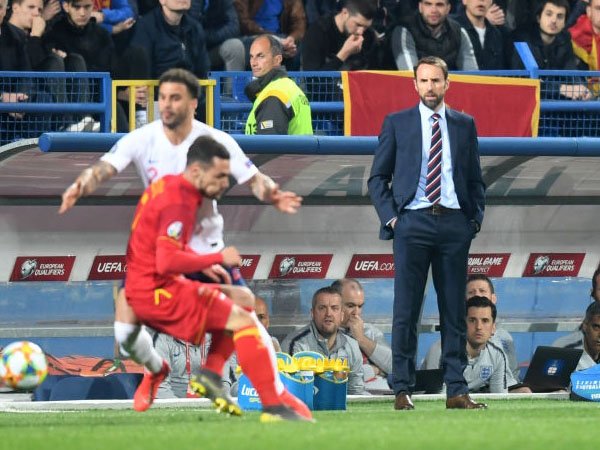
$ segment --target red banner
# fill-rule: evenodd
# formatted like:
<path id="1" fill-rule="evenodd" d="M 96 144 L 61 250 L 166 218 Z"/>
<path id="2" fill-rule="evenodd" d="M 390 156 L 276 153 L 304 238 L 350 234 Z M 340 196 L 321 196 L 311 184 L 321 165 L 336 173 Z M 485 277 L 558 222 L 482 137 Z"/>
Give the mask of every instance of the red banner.
<path id="1" fill-rule="evenodd" d="M 126 270 L 126 259 L 125 255 L 97 255 L 94 259 L 93 263 L 88 276 L 88 280 L 120 280 L 125 278 Z"/>
<path id="2" fill-rule="evenodd" d="M 329 254 L 298 254 L 294 255 L 276 255 L 270 271 L 269 278 L 303 279 L 312 278 L 325 278 L 331 262 L 333 255 Z"/>
<path id="3" fill-rule="evenodd" d="M 75 256 L 21 256 L 16 258 L 12 273 L 11 272 L 10 281 L 68 281 L 75 260 Z"/>
<path id="4" fill-rule="evenodd" d="M 577 276 L 585 257 L 585 253 L 531 253 L 523 273 L 523 277 L 549 277 L 572 276 Z"/>
<path id="5" fill-rule="evenodd" d="M 243 278 L 247 280 L 251 280 L 254 276 L 256 270 L 260 259 L 260 255 L 242 255 L 242 263 L 240 267 L 240 272 Z"/>
<path id="6" fill-rule="evenodd" d="M 540 80 L 487 76 L 450 74 L 450 86 L 445 97 L 446 104 L 451 108 L 472 115 L 475 119 L 479 136 L 494 137 L 537 137 L 540 107 Z M 387 114 L 418 105 L 419 99 L 414 86 L 412 72 L 342 71 L 344 98 L 344 123 L 346 136 L 377 136 L 380 132 L 383 121 Z"/>
<path id="7" fill-rule="evenodd" d="M 510 253 L 482 253 L 478 254 L 469 254 L 468 261 L 468 268 L 467 273 L 468 275 L 477 274 L 483 274 L 489 277 L 502 277 L 506 268 L 508 261 L 510 257 Z"/>
<path id="8" fill-rule="evenodd" d="M 394 263 L 392 254 L 354 254 L 346 273 L 346 277 L 357 278 L 394 278 Z"/>

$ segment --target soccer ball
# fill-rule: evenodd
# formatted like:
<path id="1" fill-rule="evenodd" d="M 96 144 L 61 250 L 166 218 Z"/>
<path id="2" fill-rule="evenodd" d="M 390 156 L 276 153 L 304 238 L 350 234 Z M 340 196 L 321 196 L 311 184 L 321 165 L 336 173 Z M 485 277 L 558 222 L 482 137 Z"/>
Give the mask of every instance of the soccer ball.
<path id="1" fill-rule="evenodd" d="M 47 374 L 47 363 L 46 358 L 42 350 L 37 344 L 27 341 L 18 341 L 10 344 L 3 350 L 0 359 L 0 377 L 5 384 L 15 389 L 31 389 L 39 385 L 45 378 Z"/>

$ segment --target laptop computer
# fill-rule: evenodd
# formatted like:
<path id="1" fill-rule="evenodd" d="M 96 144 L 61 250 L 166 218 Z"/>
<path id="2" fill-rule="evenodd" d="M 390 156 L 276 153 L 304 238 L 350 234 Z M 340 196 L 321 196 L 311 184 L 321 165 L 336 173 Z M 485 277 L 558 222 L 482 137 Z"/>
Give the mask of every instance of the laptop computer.
<path id="1" fill-rule="evenodd" d="M 426 369 L 424 370 L 416 370 L 416 380 L 415 387 L 413 391 L 415 393 L 434 394 L 442 392 L 443 380 L 443 373 L 441 369 Z"/>
<path id="2" fill-rule="evenodd" d="M 525 376 L 523 384 L 528 386 L 534 392 L 548 392 L 567 389 L 570 382 L 570 375 L 574 371 L 583 352 L 582 349 L 563 348 L 544 346 L 538 346 L 536 349 Z"/>

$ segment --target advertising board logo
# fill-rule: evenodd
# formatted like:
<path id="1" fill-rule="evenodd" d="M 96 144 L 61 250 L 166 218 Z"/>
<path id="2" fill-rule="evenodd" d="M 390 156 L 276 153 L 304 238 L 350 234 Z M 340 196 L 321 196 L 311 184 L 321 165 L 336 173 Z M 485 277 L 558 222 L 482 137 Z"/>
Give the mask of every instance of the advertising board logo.
<path id="1" fill-rule="evenodd" d="M 296 263 L 296 261 L 294 257 L 286 257 L 281 260 L 279 267 L 280 276 L 285 276 L 292 271 Z"/>
<path id="2" fill-rule="evenodd" d="M 288 254 L 284 255 L 276 255 L 269 274 L 269 278 L 325 278 L 331 262 L 333 255 L 329 254 L 297 254 L 293 255 Z"/>
<path id="3" fill-rule="evenodd" d="M 125 255 L 96 255 L 88 276 L 88 280 L 120 280 L 125 278 L 127 266 L 126 265 L 126 259 Z"/>
<path id="4" fill-rule="evenodd" d="M 394 278 L 394 263 L 392 254 L 354 254 L 346 272 L 346 277 L 357 278 Z"/>
<path id="5" fill-rule="evenodd" d="M 68 281 L 75 260 L 75 256 L 20 256 L 16 258 L 10 278 L 10 281 L 22 281 L 26 282 L 33 281 Z"/>
<path id="6" fill-rule="evenodd" d="M 34 274 L 35 270 L 37 267 L 37 260 L 33 259 L 26 259 L 21 265 L 21 269 L 20 271 L 21 275 L 21 279 L 24 279 L 29 277 Z"/>
<path id="7" fill-rule="evenodd" d="M 550 277 L 577 276 L 585 257 L 585 253 L 531 253 L 523 273 L 523 277 Z"/>
<path id="8" fill-rule="evenodd" d="M 481 274 L 491 277 L 502 277 L 506 268 L 510 257 L 510 253 L 479 253 L 475 254 L 469 254 L 468 261 L 468 275 Z"/>
<path id="9" fill-rule="evenodd" d="M 550 257 L 547 255 L 541 255 L 536 258 L 534 262 L 533 268 L 534 270 L 534 274 L 538 274 L 542 272 L 548 265 L 550 262 Z"/>
<path id="10" fill-rule="evenodd" d="M 241 255 L 242 259 L 242 262 L 239 269 L 241 274 L 243 278 L 248 280 L 253 278 L 257 268 L 260 260 L 260 255 Z"/>

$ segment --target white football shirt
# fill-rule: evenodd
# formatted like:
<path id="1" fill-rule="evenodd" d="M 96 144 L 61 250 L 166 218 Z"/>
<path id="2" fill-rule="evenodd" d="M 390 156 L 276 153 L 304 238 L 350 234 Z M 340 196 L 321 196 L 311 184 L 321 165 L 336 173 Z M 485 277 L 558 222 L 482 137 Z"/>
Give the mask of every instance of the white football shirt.
<path id="1" fill-rule="evenodd" d="M 164 133 L 162 121 L 157 120 L 133 131 L 125 135 L 114 145 L 110 151 L 102 156 L 101 160 L 110 164 L 119 172 L 125 169 L 131 162 L 135 164 L 145 186 L 166 175 L 182 173 L 185 169 L 188 149 L 197 137 L 208 135 L 224 146 L 230 154 L 230 166 L 231 174 L 239 184 L 247 183 L 259 170 L 244 153 L 235 140 L 227 134 L 197 120 L 193 121 L 192 130 L 182 143 L 175 145 L 171 144 Z M 198 212 L 197 225 L 190 243 L 191 248 L 200 253 L 210 253 L 218 251 L 224 247 L 223 236 L 223 218 L 218 211 L 216 201 L 203 203 Z"/>

